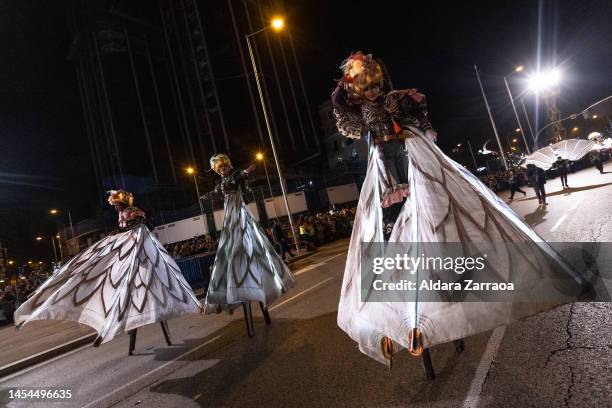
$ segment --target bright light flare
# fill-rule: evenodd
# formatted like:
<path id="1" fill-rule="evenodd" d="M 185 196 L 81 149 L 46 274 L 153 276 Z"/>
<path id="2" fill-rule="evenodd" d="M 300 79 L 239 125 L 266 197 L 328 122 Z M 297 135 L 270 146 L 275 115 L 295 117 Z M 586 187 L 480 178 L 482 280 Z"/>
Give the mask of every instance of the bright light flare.
<path id="1" fill-rule="evenodd" d="M 280 31 L 284 28 L 285 24 L 284 19 L 280 17 L 276 17 L 271 20 L 271 25 L 272 29 L 276 31 Z"/>
<path id="2" fill-rule="evenodd" d="M 257 153 L 256 155 L 256 159 L 259 161 L 263 160 L 264 157 L 262 153 Z"/>
<path id="3" fill-rule="evenodd" d="M 576 132 L 580 129 L 578 127 L 574 127 L 572 130 L 572 132 Z"/>
<path id="4" fill-rule="evenodd" d="M 592 117 L 592 119 L 597 119 L 598 115 L 597 114 L 593 114 Z"/>
<path id="5" fill-rule="evenodd" d="M 38 241 L 41 241 L 43 238 L 41 236 L 37 236 L 35 239 Z"/>
<path id="6" fill-rule="evenodd" d="M 188 167 L 186 170 L 187 174 L 192 175 L 195 173 L 195 169 L 192 167 Z"/>
<path id="7" fill-rule="evenodd" d="M 52 215 L 56 215 L 58 212 L 58 210 L 56 209 L 52 209 L 48 212 Z"/>
<path id="8" fill-rule="evenodd" d="M 518 66 L 515 68 L 515 72 L 519 72 L 523 71 L 524 67 L 521 65 L 522 66 Z"/>
<path id="9" fill-rule="evenodd" d="M 557 69 L 553 69 L 553 70 L 541 72 L 533 75 L 529 78 L 529 89 L 534 92 L 540 92 L 558 86 L 562 76 L 561 71 Z"/>

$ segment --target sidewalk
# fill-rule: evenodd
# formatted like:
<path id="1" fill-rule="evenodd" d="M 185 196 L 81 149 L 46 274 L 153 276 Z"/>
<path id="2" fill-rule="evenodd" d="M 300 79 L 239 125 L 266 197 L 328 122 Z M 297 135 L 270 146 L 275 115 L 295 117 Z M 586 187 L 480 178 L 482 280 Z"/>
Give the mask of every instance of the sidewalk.
<path id="1" fill-rule="evenodd" d="M 0 328 L 0 378 L 29 366 L 33 365 L 93 342 L 96 336 L 96 332 L 88 326 L 71 321 L 44 320 L 31 322 L 18 330 L 12 324 Z M 308 252 L 303 250 L 294 257 L 286 261 L 289 264 L 307 257 L 316 251 Z M 205 297 L 205 289 L 201 288 L 194 291 L 199 300 Z"/>
<path id="2" fill-rule="evenodd" d="M 23 359 L 54 348 L 69 342 L 88 336 L 92 336 L 91 342 L 95 337 L 95 332 L 87 326 L 70 321 L 38 321 L 32 322 L 17 330 L 13 324 L 0 328 L 0 376 L 5 375 L 1 370 L 6 366 L 19 361 Z"/>

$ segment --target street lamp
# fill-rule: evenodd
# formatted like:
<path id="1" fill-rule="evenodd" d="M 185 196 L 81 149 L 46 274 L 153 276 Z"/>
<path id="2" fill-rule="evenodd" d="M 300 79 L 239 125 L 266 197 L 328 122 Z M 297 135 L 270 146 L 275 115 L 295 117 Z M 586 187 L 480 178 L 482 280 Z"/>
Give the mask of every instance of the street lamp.
<path id="1" fill-rule="evenodd" d="M 284 27 L 284 19 L 280 17 L 276 17 L 272 19 L 271 23 L 271 27 L 276 31 L 281 31 Z"/>
<path id="2" fill-rule="evenodd" d="M 74 238 L 74 231 L 72 219 L 70 210 L 68 209 L 65 211 L 67 212 L 69 224 L 71 232 L 71 239 Z M 60 210 L 56 209 L 57 208 L 53 208 L 49 210 L 49 214 L 52 215 L 56 215 L 60 213 Z"/>
<path id="3" fill-rule="evenodd" d="M 196 170 L 192 167 L 191 166 L 187 168 L 186 169 L 186 173 L 192 176 L 193 178 L 194 183 L 196 191 L 197 200 L 201 212 L 203 227 L 204 236 L 207 232 L 205 221 L 206 223 L 206 218 L 201 200 L 200 199 L 200 194 L 196 176 L 197 174 Z"/>
<path id="4" fill-rule="evenodd" d="M 276 216 L 278 219 L 278 210 L 276 205 L 276 201 L 273 194 L 270 180 L 264 156 L 260 151 L 256 155 L 256 160 L 261 161 L 263 164 L 266 177 L 269 188 L 270 196 L 272 198 Z"/>
<path id="5" fill-rule="evenodd" d="M 507 76 L 504 76 L 504 81 L 515 115 L 518 125 L 517 132 L 521 132 L 525 146 L 528 154 L 532 153 L 531 152 L 524 133 L 514 101 L 514 99 L 508 83 Z M 522 72 L 524 68 L 523 66 L 518 66 L 509 76 L 515 73 Z"/>
<path id="6" fill-rule="evenodd" d="M 54 238 L 55 237 L 51 236 L 51 240 L 53 251 L 55 262 L 58 262 L 57 251 Z M 42 242 L 43 238 L 42 236 L 37 236 L 36 235 L 35 240 L 40 242 L 41 240 Z"/>
<path id="7" fill-rule="evenodd" d="M 280 17 L 276 17 L 272 19 L 270 26 L 264 27 L 252 33 L 245 35 L 254 75 L 256 82 L 265 122 L 276 166 L 285 205 L 296 248 L 299 252 L 299 246 L 298 237 L 295 231 L 291 212 L 289 206 L 284 180 L 279 163 L 268 115 L 264 100 L 264 98 L 259 76 L 250 38 L 255 35 L 271 28 L 275 31 L 280 31 L 285 27 L 284 20 Z"/>
<path id="8" fill-rule="evenodd" d="M 537 73 L 529 77 L 529 88 L 532 92 L 537 93 L 548 90 L 553 89 L 558 86 L 562 75 L 560 70 L 556 69 L 551 70 Z"/>
<path id="9" fill-rule="evenodd" d="M 473 161 L 475 171 L 478 167 L 473 151 L 470 140 L 467 140 L 467 144 Z M 462 147 L 462 143 L 459 143 L 456 145 L 456 149 L 453 149 L 453 151 L 458 153 L 460 148 Z"/>

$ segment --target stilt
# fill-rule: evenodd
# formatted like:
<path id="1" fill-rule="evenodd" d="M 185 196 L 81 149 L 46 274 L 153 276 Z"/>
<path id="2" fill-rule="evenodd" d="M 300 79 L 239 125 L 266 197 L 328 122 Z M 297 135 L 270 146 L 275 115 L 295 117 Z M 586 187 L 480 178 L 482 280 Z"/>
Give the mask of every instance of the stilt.
<path id="1" fill-rule="evenodd" d="M 252 312 L 250 302 L 247 302 L 243 303 L 243 309 L 244 313 L 247 332 L 248 337 L 253 337 L 254 335 Z"/>
<path id="2" fill-rule="evenodd" d="M 464 341 L 463 339 L 459 339 L 454 341 L 456 352 L 459 353 L 463 352 L 465 348 Z"/>
<path id="3" fill-rule="evenodd" d="M 264 318 L 267 325 L 269 325 L 271 324 L 271 320 L 268 309 L 262 302 L 259 302 L 260 307 Z"/>
<path id="4" fill-rule="evenodd" d="M 435 374 L 431 359 L 430 353 L 428 348 L 427 348 L 423 350 L 422 358 L 426 374 L 428 380 L 432 380 L 435 379 Z"/>
<path id="5" fill-rule="evenodd" d="M 168 346 L 171 346 L 172 344 L 169 335 L 169 329 L 167 321 L 161 321 L 160 323 L 165 340 Z"/>
<path id="6" fill-rule="evenodd" d="M 130 338 L 129 343 L 129 348 L 128 355 L 133 355 L 133 352 L 135 348 L 136 341 L 137 329 L 133 329 L 129 331 Z"/>

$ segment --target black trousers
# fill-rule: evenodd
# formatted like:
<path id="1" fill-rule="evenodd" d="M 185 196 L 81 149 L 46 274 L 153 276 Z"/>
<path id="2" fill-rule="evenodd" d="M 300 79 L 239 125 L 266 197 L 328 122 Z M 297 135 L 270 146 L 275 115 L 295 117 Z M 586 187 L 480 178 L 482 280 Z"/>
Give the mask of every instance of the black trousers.
<path id="1" fill-rule="evenodd" d="M 544 184 L 535 184 L 534 183 L 533 188 L 538 199 L 540 203 L 545 203 L 546 201 L 546 194 Z"/>
<path id="2" fill-rule="evenodd" d="M 285 254 L 287 253 L 291 256 L 295 256 L 294 255 L 291 251 L 290 247 L 284 242 L 277 242 L 275 245 L 277 253 L 284 259 L 285 258 Z"/>
<path id="3" fill-rule="evenodd" d="M 513 199 L 515 193 L 518 192 L 522 193 L 522 194 L 526 195 L 526 192 L 520 189 L 518 185 L 514 183 L 511 183 L 510 186 L 510 191 L 511 193 L 510 198 Z"/>
<path id="4" fill-rule="evenodd" d="M 568 175 L 567 171 L 561 171 L 560 174 L 562 185 L 563 186 L 567 187 L 568 186 L 567 181 L 567 175 Z"/>

